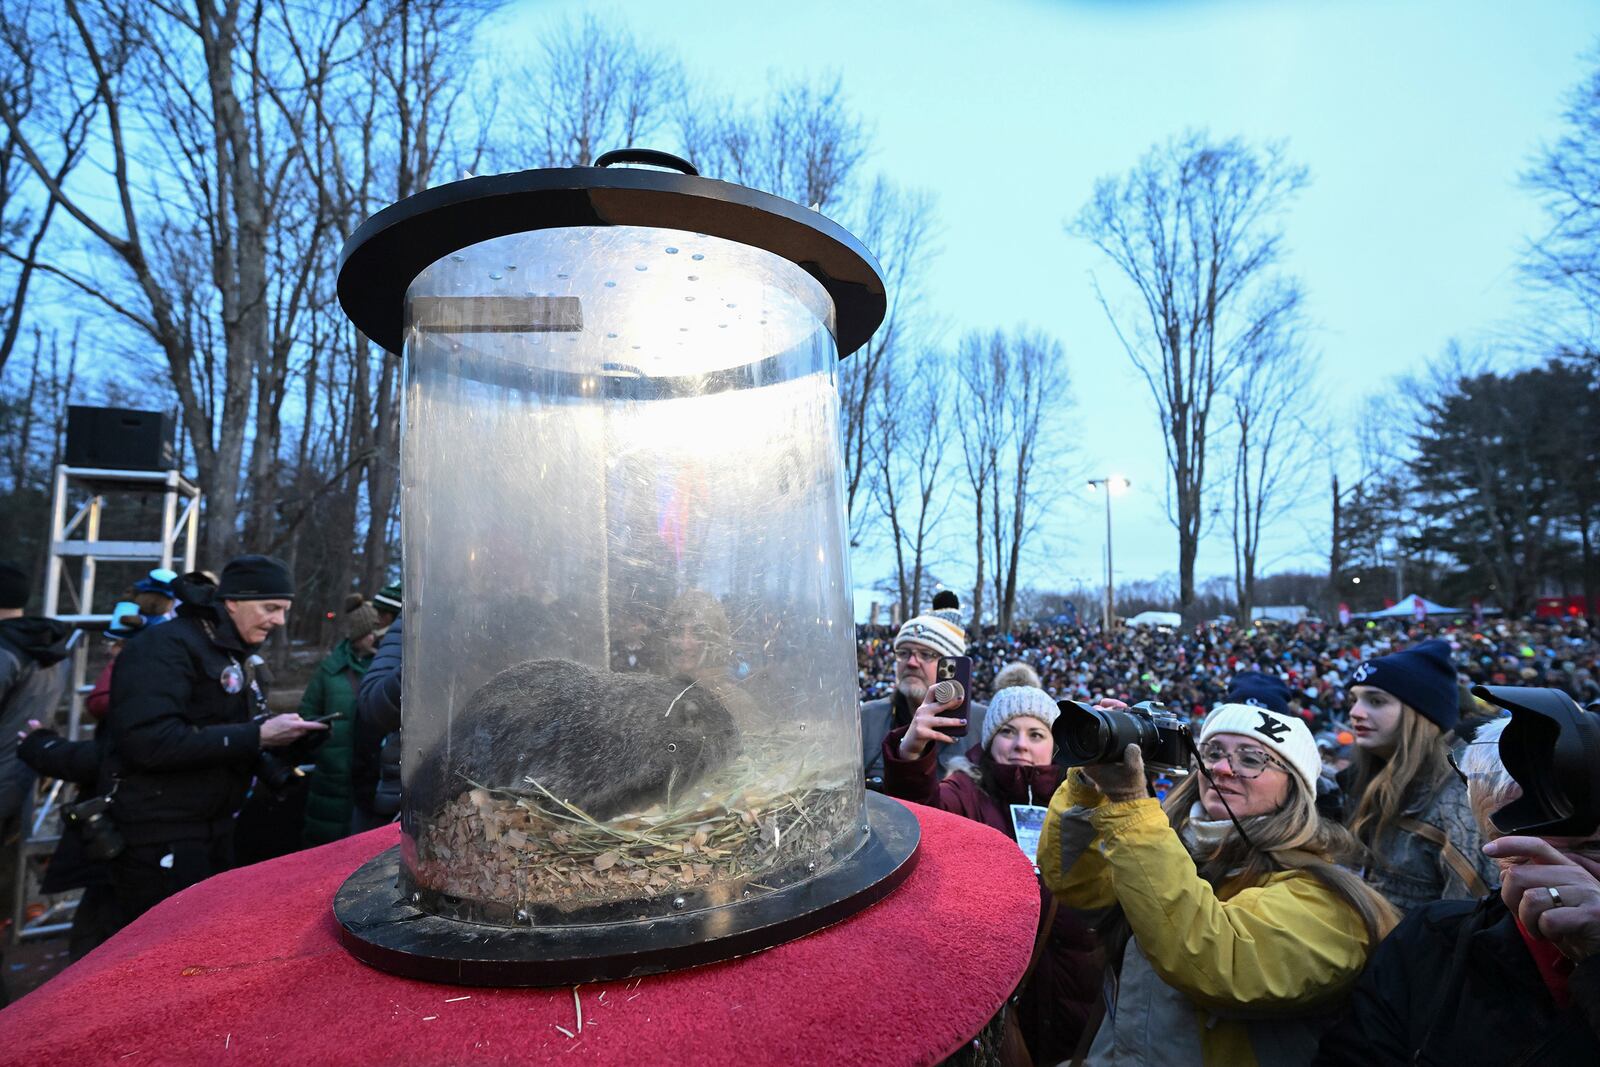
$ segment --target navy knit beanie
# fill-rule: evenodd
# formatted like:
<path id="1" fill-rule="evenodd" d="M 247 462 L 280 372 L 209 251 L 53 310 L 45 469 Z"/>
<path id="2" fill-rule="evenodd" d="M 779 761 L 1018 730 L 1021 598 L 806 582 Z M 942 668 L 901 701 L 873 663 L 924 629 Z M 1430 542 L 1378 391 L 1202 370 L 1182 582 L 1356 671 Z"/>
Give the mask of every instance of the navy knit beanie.
<path id="1" fill-rule="evenodd" d="M 214 595 L 217 600 L 294 600 L 294 582 L 287 567 L 281 560 L 263 555 L 246 555 L 230 560 L 223 570 Z"/>
<path id="2" fill-rule="evenodd" d="M 1387 692 L 1446 731 L 1454 729 L 1460 719 L 1457 678 L 1448 641 L 1434 639 L 1407 649 L 1361 663 L 1351 675 L 1351 684 L 1372 686 Z"/>
<path id="3" fill-rule="evenodd" d="M 1227 704 L 1240 704 L 1264 708 L 1283 715 L 1291 714 L 1289 706 L 1289 689 L 1286 682 L 1280 678 L 1257 671 L 1245 671 L 1234 675 L 1222 703 Z"/>

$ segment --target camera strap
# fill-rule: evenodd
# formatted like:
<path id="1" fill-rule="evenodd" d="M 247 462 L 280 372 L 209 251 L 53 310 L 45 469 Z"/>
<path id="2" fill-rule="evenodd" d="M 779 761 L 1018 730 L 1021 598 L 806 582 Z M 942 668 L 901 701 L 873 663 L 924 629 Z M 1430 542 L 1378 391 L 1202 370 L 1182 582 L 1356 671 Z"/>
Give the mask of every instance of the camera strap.
<path id="1" fill-rule="evenodd" d="M 1201 757 L 1192 735 L 1186 731 L 1183 736 L 1190 753 L 1195 760 L 1199 771 L 1212 786 L 1235 829 L 1248 847 L 1254 850 L 1256 847 L 1241 823 L 1228 804 L 1225 796 L 1217 787 L 1215 780 Z M 1272 858 L 1268 853 L 1268 860 Z"/>

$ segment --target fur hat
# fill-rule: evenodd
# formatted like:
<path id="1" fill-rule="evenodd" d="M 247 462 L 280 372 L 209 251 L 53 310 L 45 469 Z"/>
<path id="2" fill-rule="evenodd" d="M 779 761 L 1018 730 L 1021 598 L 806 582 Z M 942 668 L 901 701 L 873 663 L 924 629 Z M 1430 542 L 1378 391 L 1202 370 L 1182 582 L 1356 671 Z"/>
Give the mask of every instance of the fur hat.
<path id="1" fill-rule="evenodd" d="M 20 567 L 13 563 L 0 561 L 0 609 L 20 609 L 25 607 L 29 598 L 31 582 L 27 573 Z"/>
<path id="2" fill-rule="evenodd" d="M 1316 742 L 1304 722 L 1296 717 L 1245 704 L 1221 704 L 1212 710 L 1203 723 L 1198 742 L 1202 746 L 1215 735 L 1225 733 L 1244 736 L 1279 756 L 1315 795 L 1316 783 L 1321 773 L 1322 763 Z"/>
<path id="3" fill-rule="evenodd" d="M 1245 671 L 1234 675 L 1222 703 L 1263 707 L 1280 714 L 1289 714 L 1289 689 L 1286 683 L 1280 678 L 1257 671 Z"/>
<path id="4" fill-rule="evenodd" d="M 295 596 L 293 581 L 287 566 L 281 560 L 263 555 L 245 555 L 229 561 L 222 571 L 215 593 L 215 600 L 292 600 Z"/>
<path id="5" fill-rule="evenodd" d="M 966 635 L 957 618 L 951 618 L 957 613 L 952 609 L 915 616 L 907 621 L 899 629 L 893 644 L 896 649 L 907 643 L 921 644 L 936 651 L 939 655 L 952 657 L 964 655 L 966 650 Z"/>
<path id="6" fill-rule="evenodd" d="M 1351 684 L 1372 686 L 1390 694 L 1446 731 L 1454 729 L 1460 718 L 1457 676 L 1448 641 L 1433 639 L 1394 653 L 1360 663 L 1350 676 Z"/>
<path id="7" fill-rule="evenodd" d="M 1012 719 L 1023 716 L 1030 716 L 1040 720 L 1048 727 L 1052 727 L 1059 714 L 1058 704 L 1043 690 L 1034 686 L 1014 685 L 997 691 L 992 697 L 982 726 L 981 739 L 982 747 L 986 750 L 1000 727 Z"/>
<path id="8" fill-rule="evenodd" d="M 359 594 L 352 593 L 346 599 L 341 620 L 341 630 L 345 639 L 354 642 L 378 630 L 380 625 L 377 610 L 373 603 L 367 601 Z"/>

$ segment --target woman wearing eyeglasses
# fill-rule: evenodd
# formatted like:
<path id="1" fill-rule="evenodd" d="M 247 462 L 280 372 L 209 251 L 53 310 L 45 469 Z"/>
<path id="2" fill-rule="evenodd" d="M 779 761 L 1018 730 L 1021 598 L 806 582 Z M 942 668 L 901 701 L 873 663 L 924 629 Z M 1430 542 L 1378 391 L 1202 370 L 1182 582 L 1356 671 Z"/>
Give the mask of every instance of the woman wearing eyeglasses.
<path id="1" fill-rule="evenodd" d="M 1448 765 L 1450 734 L 1460 720 L 1457 675 L 1446 641 L 1433 640 L 1359 664 L 1352 673 L 1350 721 L 1357 750 L 1355 762 L 1340 777 L 1346 793 L 1347 824 L 1369 854 L 1364 870 L 1366 880 L 1403 913 L 1440 899 L 1478 899 L 1498 880 L 1494 863 L 1481 852 L 1482 840 L 1470 810 L 1466 789 Z"/>
<path id="2" fill-rule="evenodd" d="M 1064 906 L 1107 910 L 1105 1012 L 1087 1057 L 1091 1065 L 1282 1065 L 1309 1063 L 1320 1036 L 1376 945 L 1395 923 L 1394 909 L 1356 875 L 1340 866 L 1358 851 L 1350 833 L 1315 809 L 1320 759 L 1311 733 L 1299 719 L 1244 704 L 1223 704 L 1209 714 L 1198 738 L 1201 766 L 1170 792 L 1163 806 L 1150 796 L 1139 747 L 1130 744 L 1121 763 L 1075 769 L 1050 805 L 1038 853 L 1041 872 Z"/>

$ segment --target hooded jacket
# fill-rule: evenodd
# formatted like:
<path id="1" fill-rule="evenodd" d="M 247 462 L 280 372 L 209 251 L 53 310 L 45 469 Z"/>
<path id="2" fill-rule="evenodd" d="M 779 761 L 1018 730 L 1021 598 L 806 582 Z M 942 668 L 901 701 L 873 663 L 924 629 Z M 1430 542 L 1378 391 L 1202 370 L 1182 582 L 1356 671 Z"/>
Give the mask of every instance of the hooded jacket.
<path id="1" fill-rule="evenodd" d="M 1361 971 L 1371 947 L 1357 911 L 1309 872 L 1291 870 L 1272 874 L 1259 884 L 1228 884 L 1215 888 L 1200 876 L 1189 853 L 1155 798 L 1108 802 L 1075 770 L 1052 800 L 1040 841 L 1039 864 L 1044 880 L 1065 905 L 1087 910 L 1120 905 L 1132 935 L 1110 988 L 1116 991 L 1088 1055 L 1095 1067 L 1206 1065 L 1210 1067 L 1263 1067 L 1308 1063 L 1322 1034 Z"/>
<path id="2" fill-rule="evenodd" d="M 25 792 L 32 787 L 33 773 L 17 757 L 16 746 L 12 741 L 30 719 L 47 720 L 66 690 L 68 682 L 68 642 L 73 630 L 67 623 L 42 617 L 26 616 L 0 621 L 0 826 L 20 811 Z"/>
<path id="3" fill-rule="evenodd" d="M 112 680 L 112 705 L 115 709 L 106 725 L 110 733 L 100 790 L 113 793 L 113 814 L 129 845 L 215 837 L 232 832 L 234 814 L 243 803 L 261 750 L 258 710 L 265 708 L 265 685 L 248 663 L 256 648 L 245 644 L 222 606 L 186 601 L 175 619 L 140 635 L 120 652 Z"/>

